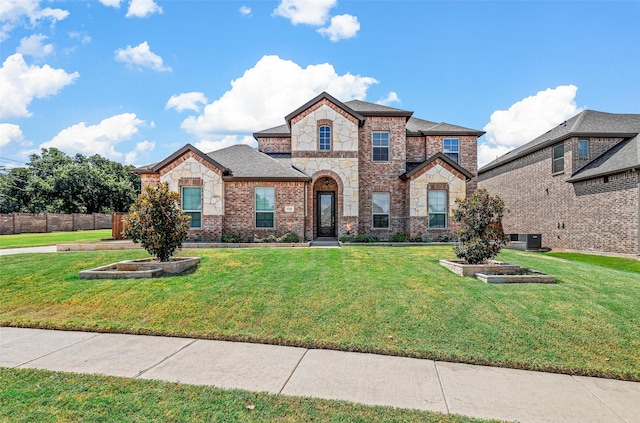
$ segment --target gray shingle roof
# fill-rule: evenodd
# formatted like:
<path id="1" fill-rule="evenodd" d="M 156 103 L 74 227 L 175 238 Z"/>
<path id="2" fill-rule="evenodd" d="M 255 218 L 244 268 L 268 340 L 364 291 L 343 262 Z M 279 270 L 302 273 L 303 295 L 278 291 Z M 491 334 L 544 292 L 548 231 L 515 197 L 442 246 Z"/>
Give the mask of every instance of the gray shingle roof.
<path id="1" fill-rule="evenodd" d="M 507 163 L 520 157 L 561 141 L 572 136 L 611 136 L 630 137 L 640 133 L 640 114 L 614 114 L 589 110 L 585 110 L 531 141 L 501 156 L 479 169 L 479 174 Z"/>
<path id="2" fill-rule="evenodd" d="M 266 136 L 277 137 L 284 136 L 282 137 L 290 136 L 290 129 L 288 124 L 283 124 L 278 126 L 260 131 L 253 133 L 254 137 Z"/>
<path id="3" fill-rule="evenodd" d="M 413 112 L 382 105 L 374 103 L 367 102 L 359 100 L 352 100 L 343 103 L 353 110 L 364 115 L 373 114 L 387 114 L 407 116 L 411 116 Z"/>
<path id="4" fill-rule="evenodd" d="M 406 129 L 409 134 L 416 134 L 420 135 L 424 134 L 453 135 L 473 135 L 480 136 L 484 134 L 484 132 L 473 129 L 441 122 L 442 123 L 437 123 L 417 118 L 411 117 L 407 123 Z"/>
<path id="5" fill-rule="evenodd" d="M 310 180 L 308 176 L 292 167 L 285 159 L 275 159 L 247 145 L 235 145 L 219 150 L 208 153 L 206 155 L 231 171 L 231 175 L 223 178 L 225 179 L 237 180 L 244 179 L 277 180 Z"/>
<path id="6" fill-rule="evenodd" d="M 573 182 L 621 172 L 635 168 L 640 168 L 640 134 L 618 144 L 589 163 L 574 174 L 568 181 Z"/>

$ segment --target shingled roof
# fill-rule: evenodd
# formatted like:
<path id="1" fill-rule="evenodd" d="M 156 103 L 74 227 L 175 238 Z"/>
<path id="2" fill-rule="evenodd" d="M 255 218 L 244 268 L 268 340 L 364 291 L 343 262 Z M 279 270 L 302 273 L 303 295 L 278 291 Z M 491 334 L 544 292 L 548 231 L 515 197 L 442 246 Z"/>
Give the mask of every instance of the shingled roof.
<path id="1" fill-rule="evenodd" d="M 607 137 L 619 137 L 623 138 L 632 137 L 640 132 L 640 114 L 615 114 L 589 110 L 585 110 L 526 144 L 515 149 L 498 158 L 479 169 L 479 174 L 495 168 L 512 161 L 518 158 L 559 142 L 565 139 L 576 136 Z"/>
<path id="2" fill-rule="evenodd" d="M 310 180 L 310 177 L 298 170 L 282 161 L 273 158 L 248 145 L 241 144 L 231 146 L 226 148 L 208 153 L 207 156 L 221 164 L 231 172 L 228 176 L 223 176 L 224 180 L 234 181 L 249 180 L 276 181 L 303 181 Z"/>
<path id="3" fill-rule="evenodd" d="M 323 98 L 330 100 L 343 109 L 357 118 L 363 120 L 369 116 L 388 116 L 405 117 L 407 120 L 406 130 L 408 135 L 412 136 L 435 135 L 469 135 L 482 136 L 484 132 L 473 129 L 441 122 L 441 123 L 433 122 L 413 117 L 413 112 L 405 110 L 359 100 L 351 100 L 343 103 L 328 94 L 323 92 L 285 117 L 287 123 L 272 128 L 266 129 L 253 133 L 254 138 L 285 137 L 290 136 L 289 120 Z"/>
<path id="4" fill-rule="evenodd" d="M 622 172 L 633 169 L 640 168 L 640 134 L 621 142 L 598 157 L 576 172 L 568 181 L 573 182 L 609 175 Z"/>

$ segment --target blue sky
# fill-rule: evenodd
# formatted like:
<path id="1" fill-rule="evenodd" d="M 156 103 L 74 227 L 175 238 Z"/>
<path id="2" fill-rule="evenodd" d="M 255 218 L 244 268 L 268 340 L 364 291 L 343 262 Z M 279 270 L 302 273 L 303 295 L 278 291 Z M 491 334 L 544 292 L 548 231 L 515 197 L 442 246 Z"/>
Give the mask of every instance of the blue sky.
<path id="1" fill-rule="evenodd" d="M 479 144 L 480 165 L 533 138 L 584 109 L 618 113 L 640 113 L 640 1 L 432 1 L 298 0 L 258 1 L 176 0 L 1 0 L 0 9 L 0 166 L 14 166 L 28 161 L 28 155 L 53 146 L 70 154 L 98 154 L 119 162 L 139 165 L 159 161 L 189 142 L 207 152 L 236 143 L 253 143 L 251 133 L 284 123 L 283 117 L 323 90 L 342 100 L 359 99 L 414 111 L 415 117 L 488 131 Z"/>

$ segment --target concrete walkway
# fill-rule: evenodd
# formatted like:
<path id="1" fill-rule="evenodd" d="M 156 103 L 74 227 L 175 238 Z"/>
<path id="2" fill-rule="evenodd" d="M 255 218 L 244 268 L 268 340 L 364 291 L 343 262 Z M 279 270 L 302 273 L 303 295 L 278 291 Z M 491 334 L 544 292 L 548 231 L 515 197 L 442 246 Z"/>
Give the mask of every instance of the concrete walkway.
<path id="1" fill-rule="evenodd" d="M 0 249 L 0 255 L 9 255 L 27 253 L 49 253 L 58 251 L 55 245 L 53 246 L 30 247 L 20 248 Z"/>
<path id="2" fill-rule="evenodd" d="M 267 392 L 278 394 L 344 400 L 366 404 L 420 409 L 478 417 L 531 422 L 640 422 L 640 383 L 433 361 L 408 358 L 268 345 L 177 338 L 0 327 L 0 366 L 100 374 Z"/>

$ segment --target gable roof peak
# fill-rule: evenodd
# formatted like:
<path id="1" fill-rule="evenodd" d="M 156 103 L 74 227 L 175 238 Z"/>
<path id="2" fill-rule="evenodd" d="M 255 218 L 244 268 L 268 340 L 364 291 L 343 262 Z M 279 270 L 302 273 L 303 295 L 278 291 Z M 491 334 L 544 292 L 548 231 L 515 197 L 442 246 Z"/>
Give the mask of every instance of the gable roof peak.
<path id="1" fill-rule="evenodd" d="M 345 111 L 356 118 L 361 124 L 365 121 L 365 117 L 342 102 L 338 100 L 325 91 L 324 91 L 300 107 L 295 110 L 285 117 L 288 126 L 290 126 L 290 123 L 293 118 L 317 103 L 322 100 L 325 99 L 329 101 Z"/>

